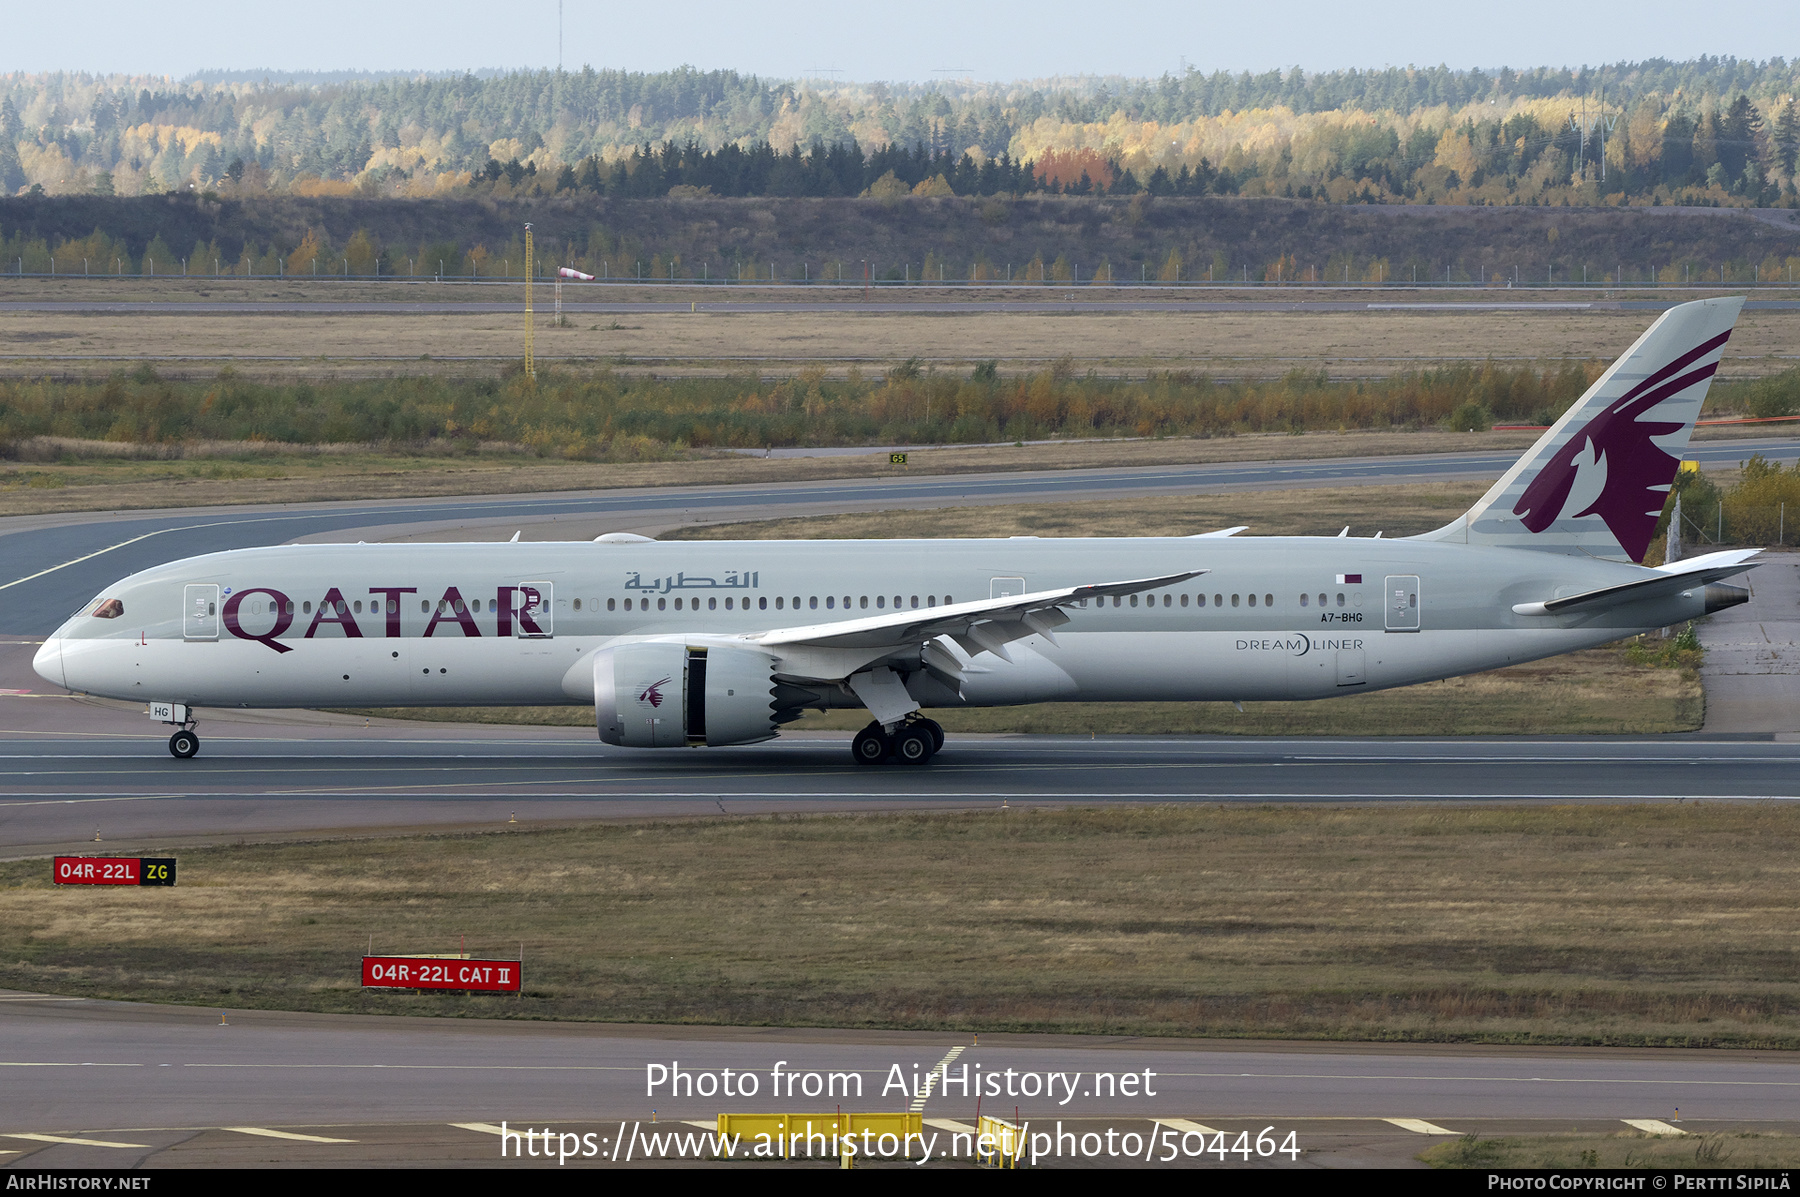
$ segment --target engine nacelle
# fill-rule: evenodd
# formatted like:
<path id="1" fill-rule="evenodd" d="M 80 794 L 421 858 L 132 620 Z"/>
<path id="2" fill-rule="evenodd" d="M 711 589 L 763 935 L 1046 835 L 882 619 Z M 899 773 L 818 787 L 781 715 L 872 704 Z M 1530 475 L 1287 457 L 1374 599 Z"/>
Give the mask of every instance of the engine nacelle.
<path id="1" fill-rule="evenodd" d="M 698 648 L 655 642 L 629 644 L 603 650 L 594 656 L 594 693 L 599 738 L 610 744 L 634 747 L 668 747 L 702 743 L 713 746 L 755 743 L 775 736 L 773 657 L 753 650 L 727 647 Z"/>

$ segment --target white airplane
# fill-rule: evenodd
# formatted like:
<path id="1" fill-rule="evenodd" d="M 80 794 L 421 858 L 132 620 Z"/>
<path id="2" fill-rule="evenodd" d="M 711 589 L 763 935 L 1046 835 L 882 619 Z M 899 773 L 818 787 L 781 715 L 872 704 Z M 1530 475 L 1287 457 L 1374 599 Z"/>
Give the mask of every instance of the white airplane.
<path id="1" fill-rule="evenodd" d="M 923 709 L 1051 701 L 1315 700 L 1460 675 L 1589 647 L 1745 602 L 1748 591 L 1719 581 L 1748 569 L 1756 550 L 1714 553 L 1658 568 L 1639 567 L 1743 299 L 1686 303 L 1664 313 L 1465 515 L 1423 536 L 1234 538 L 1240 527 L 1194 537 L 661 543 L 623 532 L 567 543 L 282 545 L 197 556 L 131 575 L 107 588 L 47 640 L 33 663 L 44 678 L 78 692 L 148 702 L 152 717 L 175 726 L 170 752 L 194 756 L 196 708 L 593 703 L 600 740 L 622 746 L 744 745 L 769 739 L 808 709 L 865 707 L 873 717 L 851 748 L 859 764 L 924 764 L 943 746 L 943 732 Z"/>

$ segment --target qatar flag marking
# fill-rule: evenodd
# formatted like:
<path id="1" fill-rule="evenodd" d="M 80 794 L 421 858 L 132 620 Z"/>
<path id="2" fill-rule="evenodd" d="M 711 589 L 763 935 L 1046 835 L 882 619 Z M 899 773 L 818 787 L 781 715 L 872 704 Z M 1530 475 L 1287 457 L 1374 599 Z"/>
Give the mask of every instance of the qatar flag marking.
<path id="1" fill-rule="evenodd" d="M 1361 574 L 1335 574 L 1336 584 L 1342 585 L 1349 584 L 1362 584 L 1363 579 Z"/>

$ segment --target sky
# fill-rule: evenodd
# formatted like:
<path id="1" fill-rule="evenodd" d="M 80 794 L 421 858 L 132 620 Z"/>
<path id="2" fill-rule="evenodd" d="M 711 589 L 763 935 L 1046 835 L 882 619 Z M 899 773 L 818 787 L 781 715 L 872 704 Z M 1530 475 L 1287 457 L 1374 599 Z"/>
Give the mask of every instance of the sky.
<path id="1" fill-rule="evenodd" d="M 661 0 L 629 4 L 563 0 L 563 66 L 657 71 L 684 64 L 763 75 L 864 81 L 951 78 L 1003 81 L 1089 74 L 1153 77 L 1189 66 L 1205 71 L 1438 65 L 1466 67 L 1574 66 L 1661 57 L 1683 61 L 1703 54 L 1755 59 L 1800 57 L 1800 5 L 1740 0 L 1642 0 L 1625 6 L 1525 0 L 1473 9 L 1445 1 L 1220 3 L 1209 0 L 1085 0 L 921 0 L 885 4 L 862 0 Z M 304 6 L 197 0 L 88 0 L 79 6 L 9 4 L 0 49 L 0 71 L 64 70 L 182 76 L 204 69 L 342 70 L 448 70 L 557 66 L 558 0 L 313 0 Z"/>

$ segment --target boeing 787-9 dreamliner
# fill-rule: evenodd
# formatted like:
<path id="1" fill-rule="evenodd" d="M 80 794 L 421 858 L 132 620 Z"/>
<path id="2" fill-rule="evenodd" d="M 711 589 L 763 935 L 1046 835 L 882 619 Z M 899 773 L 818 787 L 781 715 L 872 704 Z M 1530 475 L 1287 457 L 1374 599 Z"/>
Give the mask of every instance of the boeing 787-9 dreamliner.
<path id="1" fill-rule="evenodd" d="M 1469 511 L 1440 529 L 1408 538 L 1238 537 L 1239 528 L 1193 537 L 658 542 L 626 533 L 564 543 L 280 545 L 192 557 L 121 578 L 65 623 L 34 658 L 39 674 L 74 691 L 148 702 L 152 716 L 176 727 L 169 750 L 183 759 L 197 752 L 196 708 L 593 703 L 600 741 L 637 748 L 748 744 L 769 739 L 808 709 L 866 708 L 872 720 L 852 743 L 858 763 L 923 765 L 943 746 L 943 732 L 924 709 L 1051 702 L 1319 699 L 1461 675 L 1593 646 L 1746 602 L 1747 590 L 1719 582 L 1749 569 L 1754 550 L 1718 552 L 1653 569 L 1640 566 L 1743 299 L 1682 303 L 1663 314 Z"/>

